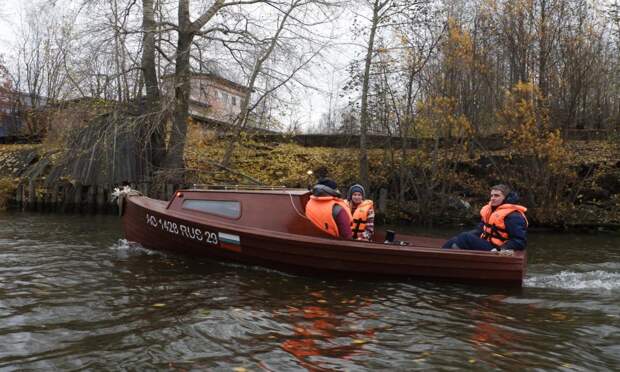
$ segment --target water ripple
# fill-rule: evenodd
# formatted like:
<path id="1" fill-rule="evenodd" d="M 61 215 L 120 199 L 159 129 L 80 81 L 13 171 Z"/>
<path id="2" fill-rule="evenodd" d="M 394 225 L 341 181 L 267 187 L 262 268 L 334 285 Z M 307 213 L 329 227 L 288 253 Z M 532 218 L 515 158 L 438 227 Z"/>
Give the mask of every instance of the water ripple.
<path id="1" fill-rule="evenodd" d="M 527 278 L 524 283 L 526 287 L 543 288 L 550 288 L 576 290 L 599 290 L 614 291 L 620 289 L 620 272 L 612 272 L 604 270 L 598 270 L 583 272 L 569 271 L 563 270 L 562 272 L 546 275 L 538 275 Z M 605 265 L 601 265 L 601 268 L 608 266 L 616 266 L 609 263 Z"/>
<path id="2" fill-rule="evenodd" d="M 0 370 L 229 370 L 240 367 L 249 370 L 358 370 L 609 370 L 620 364 L 620 311 L 617 296 L 620 281 L 618 253 L 609 250 L 610 256 L 597 255 L 595 260 L 577 250 L 560 262 L 557 251 L 546 256 L 544 250 L 532 252 L 538 262 L 530 266 L 523 290 L 513 290 L 454 284 L 410 281 L 370 281 L 296 276 L 258 267 L 196 259 L 152 251 L 119 238 L 121 229 L 116 217 L 16 215 L 0 216 Z"/>

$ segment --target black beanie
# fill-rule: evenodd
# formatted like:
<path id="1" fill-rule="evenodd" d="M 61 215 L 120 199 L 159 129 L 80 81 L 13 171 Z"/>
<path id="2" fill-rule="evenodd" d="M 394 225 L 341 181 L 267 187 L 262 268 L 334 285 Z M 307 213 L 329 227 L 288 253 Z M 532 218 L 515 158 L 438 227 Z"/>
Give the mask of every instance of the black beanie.
<path id="1" fill-rule="evenodd" d="M 323 178 L 319 180 L 318 183 L 319 184 L 329 187 L 334 190 L 337 190 L 337 184 L 334 180 L 327 178 Z"/>

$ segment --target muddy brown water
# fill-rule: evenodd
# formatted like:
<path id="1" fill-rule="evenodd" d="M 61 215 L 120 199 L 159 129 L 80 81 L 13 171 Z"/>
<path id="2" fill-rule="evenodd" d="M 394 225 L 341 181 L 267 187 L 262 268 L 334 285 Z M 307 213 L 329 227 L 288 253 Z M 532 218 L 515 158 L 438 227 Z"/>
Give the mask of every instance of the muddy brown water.
<path id="1" fill-rule="evenodd" d="M 611 370 L 620 365 L 620 236 L 612 234 L 583 235 L 536 233 L 530 235 L 528 275 L 523 290 L 510 290 L 478 286 L 403 280 L 366 281 L 362 280 L 309 278 L 260 268 L 154 252 L 122 240 L 121 223 L 117 217 L 14 213 L 0 213 L 0 370 L 220 370 L 224 371 L 361 370 Z M 454 230 L 421 232 L 449 236 Z"/>

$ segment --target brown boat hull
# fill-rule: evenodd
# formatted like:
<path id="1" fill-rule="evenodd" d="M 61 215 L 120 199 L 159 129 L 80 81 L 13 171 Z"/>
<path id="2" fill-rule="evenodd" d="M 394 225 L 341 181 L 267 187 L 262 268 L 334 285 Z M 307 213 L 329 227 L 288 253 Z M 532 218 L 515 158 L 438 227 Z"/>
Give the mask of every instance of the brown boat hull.
<path id="1" fill-rule="evenodd" d="M 400 240 L 409 240 L 409 246 L 400 246 L 365 242 L 337 240 L 316 236 L 308 236 L 236 225 L 215 219 L 201 218 L 178 211 L 167 209 L 167 203 L 140 196 L 133 196 L 126 199 L 124 208 L 123 223 L 126 240 L 137 242 L 149 249 L 162 250 L 264 266 L 292 272 L 315 272 L 347 274 L 368 277 L 389 275 L 428 278 L 462 282 L 478 282 L 490 285 L 521 286 L 524 277 L 526 256 L 522 251 L 510 256 L 504 256 L 487 252 L 455 250 L 443 250 L 438 247 L 439 241 L 434 239 L 398 236 Z"/>

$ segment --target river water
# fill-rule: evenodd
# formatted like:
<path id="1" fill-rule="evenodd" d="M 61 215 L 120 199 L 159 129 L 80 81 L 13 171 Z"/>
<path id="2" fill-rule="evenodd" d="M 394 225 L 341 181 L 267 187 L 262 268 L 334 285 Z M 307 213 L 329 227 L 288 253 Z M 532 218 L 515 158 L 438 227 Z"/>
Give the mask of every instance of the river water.
<path id="1" fill-rule="evenodd" d="M 152 252 L 122 240 L 120 220 L 113 216 L 80 216 L 0 213 L 0 370 L 203 370 L 240 371 L 337 370 L 553 370 L 606 371 L 620 367 L 620 235 L 530 234 L 528 275 L 522 290 L 406 280 L 362 281 L 358 280 L 309 278 L 259 268 Z"/>

